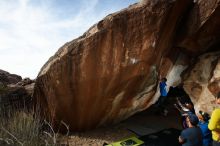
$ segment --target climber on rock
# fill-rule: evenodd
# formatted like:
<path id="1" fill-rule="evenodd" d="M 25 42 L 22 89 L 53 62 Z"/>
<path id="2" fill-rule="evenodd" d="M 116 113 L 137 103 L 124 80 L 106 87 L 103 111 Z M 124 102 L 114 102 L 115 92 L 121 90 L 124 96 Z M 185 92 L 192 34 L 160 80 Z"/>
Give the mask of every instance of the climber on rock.
<path id="1" fill-rule="evenodd" d="M 155 105 L 157 106 L 155 107 L 158 107 L 164 116 L 166 116 L 168 112 L 166 108 L 164 107 L 164 103 L 167 97 L 167 88 L 166 90 L 167 86 L 167 83 L 166 85 L 167 79 L 166 78 L 162 78 L 160 84 L 159 83 L 160 92 L 160 96 L 158 100 Z"/>

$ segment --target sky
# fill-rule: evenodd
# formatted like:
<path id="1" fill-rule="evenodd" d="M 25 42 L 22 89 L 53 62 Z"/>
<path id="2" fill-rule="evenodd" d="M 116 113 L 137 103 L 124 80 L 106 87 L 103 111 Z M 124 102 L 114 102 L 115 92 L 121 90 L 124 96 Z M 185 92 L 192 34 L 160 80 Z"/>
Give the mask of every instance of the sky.
<path id="1" fill-rule="evenodd" d="M 109 14 L 120 10 L 127 7 L 132 4 L 138 2 L 138 0 L 0 0 L 0 69 L 7 71 L 13 74 L 17 74 L 23 77 L 29 77 L 32 79 L 36 78 L 41 68 L 51 56 L 53 56 L 58 49 L 67 42 L 72 40 L 82 35 L 86 30 Z"/>

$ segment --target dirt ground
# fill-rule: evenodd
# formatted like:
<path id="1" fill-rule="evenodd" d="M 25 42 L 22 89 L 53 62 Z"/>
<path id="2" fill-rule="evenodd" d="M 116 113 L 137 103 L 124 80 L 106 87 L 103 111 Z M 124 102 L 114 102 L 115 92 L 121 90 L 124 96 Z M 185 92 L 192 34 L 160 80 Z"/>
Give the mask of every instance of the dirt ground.
<path id="1" fill-rule="evenodd" d="M 152 108 L 137 114 L 125 120 L 118 124 L 106 127 L 104 127 L 82 133 L 70 133 L 72 134 L 61 143 L 66 144 L 69 146 L 101 146 L 105 143 L 109 144 L 113 142 L 133 136 L 138 136 L 156 132 L 167 128 L 174 128 L 181 129 L 180 122 L 180 117 L 178 111 L 173 108 L 175 107 L 170 107 L 168 110 L 169 112 L 167 116 L 159 115 L 155 114 L 154 109 Z M 131 130 L 133 131 L 135 132 L 131 132 Z"/>
<path id="2" fill-rule="evenodd" d="M 68 139 L 65 139 L 64 144 L 68 144 L 68 146 L 101 146 L 105 143 L 111 143 L 115 141 L 121 140 L 121 139 L 129 137 L 135 134 L 126 129 L 125 125 L 123 124 L 117 124 L 117 125 L 109 127 L 104 127 L 90 131 L 82 133 L 74 133 L 69 136 Z"/>

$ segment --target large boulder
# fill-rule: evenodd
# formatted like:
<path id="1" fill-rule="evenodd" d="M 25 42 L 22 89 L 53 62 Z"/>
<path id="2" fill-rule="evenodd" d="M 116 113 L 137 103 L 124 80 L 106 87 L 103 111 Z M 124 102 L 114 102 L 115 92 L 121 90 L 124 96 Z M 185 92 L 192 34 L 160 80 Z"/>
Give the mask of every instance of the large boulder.
<path id="1" fill-rule="evenodd" d="M 206 106 L 205 103 L 209 103 L 214 99 L 214 95 L 219 91 L 219 55 L 220 39 L 220 11 L 219 0 L 197 0 L 157 0 L 153 1 L 147 0 L 141 0 L 141 2 L 119 12 L 111 14 L 93 26 L 82 36 L 72 41 L 67 43 L 57 51 L 42 68 L 37 78 L 34 93 L 37 108 L 43 117 L 47 118 L 55 128 L 63 121 L 70 126 L 70 130 L 85 130 L 106 124 L 118 122 L 134 114 L 147 108 L 158 99 L 158 78 L 167 76 L 169 85 L 176 85 L 184 81 L 184 87 L 194 103 L 197 110 L 202 109 L 206 111 L 211 112 L 213 105 Z M 200 57 L 197 56 L 208 52 L 215 52 L 210 54 L 206 54 Z"/>
<path id="2" fill-rule="evenodd" d="M 174 37 L 178 28 L 182 18 L 193 3 L 192 0 L 162 0 L 158 1 L 148 1 L 133 5 L 128 8 L 116 13 L 109 15 L 89 29 L 84 35 L 72 41 L 67 43 L 62 47 L 58 51 L 42 68 L 37 78 L 34 93 L 35 98 L 40 111 L 52 124 L 55 128 L 62 121 L 69 125 L 71 130 L 84 130 L 96 127 L 105 124 L 118 122 L 132 115 L 137 112 L 144 110 L 157 100 L 158 96 L 156 95 L 158 80 L 158 75 L 167 76 L 171 71 L 178 57 L 184 56 L 179 52 L 179 48 L 172 48 Z M 182 71 L 184 67 L 179 67 L 179 64 L 186 65 L 180 61 L 172 72 L 173 73 Z"/>

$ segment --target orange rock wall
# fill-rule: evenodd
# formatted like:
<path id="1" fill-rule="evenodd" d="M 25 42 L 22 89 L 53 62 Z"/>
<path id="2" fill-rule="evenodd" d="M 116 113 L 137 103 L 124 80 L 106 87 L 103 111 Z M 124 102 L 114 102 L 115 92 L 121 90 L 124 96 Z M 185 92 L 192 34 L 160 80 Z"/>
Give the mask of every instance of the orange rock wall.
<path id="1" fill-rule="evenodd" d="M 119 12 L 109 15 L 89 29 L 84 35 L 62 46 L 54 56 L 50 58 L 46 64 L 42 67 L 35 84 L 34 97 L 41 113 L 56 127 L 62 121 L 69 125 L 71 131 L 79 131 L 86 130 L 107 124 L 118 122 L 136 113 L 145 109 L 157 100 L 158 96 L 157 87 L 159 77 L 167 77 L 169 85 L 177 84 L 181 82 L 181 74 L 188 66 L 192 65 L 192 56 L 209 50 L 210 38 L 212 38 L 212 43 L 215 45 L 218 39 L 219 21 L 215 21 L 219 13 L 219 6 L 215 5 L 207 7 L 202 7 L 205 0 L 193 4 L 192 0 L 161 0 L 157 1 L 143 1 Z M 190 24 L 194 14 L 209 14 L 209 16 L 200 19 L 201 23 Z M 201 10 L 201 13 L 195 13 L 196 10 Z M 214 11 L 209 13 L 210 9 Z M 213 3 L 217 1 L 212 0 Z"/>

